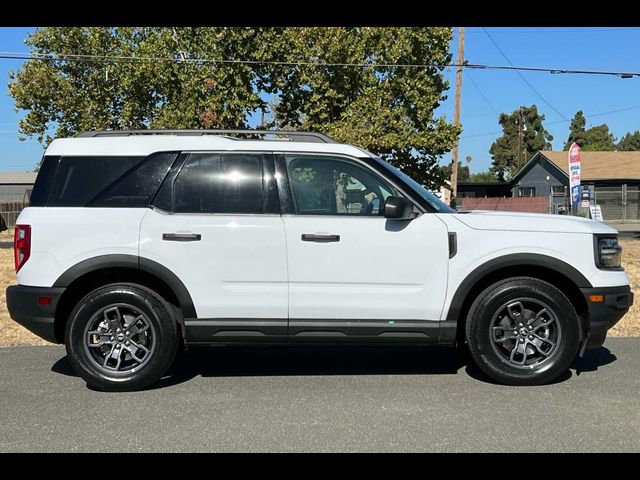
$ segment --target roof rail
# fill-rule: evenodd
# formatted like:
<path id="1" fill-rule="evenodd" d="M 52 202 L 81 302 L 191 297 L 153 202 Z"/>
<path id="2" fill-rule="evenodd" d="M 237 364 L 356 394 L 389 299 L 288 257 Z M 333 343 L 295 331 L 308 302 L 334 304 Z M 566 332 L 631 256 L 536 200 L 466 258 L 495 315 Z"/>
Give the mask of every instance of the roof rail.
<path id="1" fill-rule="evenodd" d="M 337 141 L 323 134 L 315 132 L 276 130 L 231 129 L 144 129 L 140 130 L 122 130 L 88 131 L 76 135 L 83 138 L 94 137 L 132 136 L 141 135 L 173 135 L 196 136 L 213 135 L 226 136 L 235 139 L 232 135 L 259 136 L 263 140 L 283 140 L 282 136 L 291 141 L 318 143 L 338 143 Z M 277 138 L 263 138 L 267 136 L 273 136 Z"/>

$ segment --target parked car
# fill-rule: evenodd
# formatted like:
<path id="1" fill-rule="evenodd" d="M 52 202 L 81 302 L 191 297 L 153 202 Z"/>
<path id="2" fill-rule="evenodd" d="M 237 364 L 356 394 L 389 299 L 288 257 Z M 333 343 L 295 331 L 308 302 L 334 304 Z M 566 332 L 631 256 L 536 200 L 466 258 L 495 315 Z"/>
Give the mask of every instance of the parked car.
<path id="1" fill-rule="evenodd" d="M 102 390 L 136 390 L 152 385 L 169 369 L 179 348 L 197 345 L 265 344 L 284 345 L 353 344 L 384 345 L 467 345 L 473 360 L 491 378 L 510 385 L 544 384 L 557 378 L 585 348 L 602 346 L 608 330 L 626 313 L 633 301 L 615 230 L 601 223 L 577 217 L 505 212 L 456 213 L 417 182 L 371 153 L 313 132 L 213 131 L 130 131 L 92 132 L 53 141 L 47 149 L 31 197 L 31 205 L 20 214 L 15 232 L 15 260 L 18 284 L 6 290 L 11 317 L 47 341 L 65 344 L 71 365 L 88 384 Z"/>

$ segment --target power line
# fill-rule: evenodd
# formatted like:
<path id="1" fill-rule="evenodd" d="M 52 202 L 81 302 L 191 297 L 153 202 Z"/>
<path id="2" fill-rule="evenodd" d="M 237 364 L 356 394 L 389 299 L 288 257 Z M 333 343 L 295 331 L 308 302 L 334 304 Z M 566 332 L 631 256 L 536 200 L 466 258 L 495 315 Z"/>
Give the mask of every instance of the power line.
<path id="1" fill-rule="evenodd" d="M 535 94 L 540 98 L 554 111 L 563 119 L 569 121 L 565 116 L 548 101 L 546 99 L 542 94 L 535 89 L 531 83 L 519 72 L 521 71 L 515 70 L 518 75 Z M 513 65 L 506 55 L 493 38 L 489 33 L 485 27 L 481 27 L 488 37 L 500 53 L 511 66 Z"/>
<path id="2" fill-rule="evenodd" d="M 499 114 L 497 110 L 485 95 L 474 80 L 469 72 L 467 76 L 476 90 L 483 99 L 487 104 L 494 112 L 498 117 L 500 115 Z"/>
<path id="3" fill-rule="evenodd" d="M 640 72 L 631 72 L 579 69 L 570 69 L 559 67 L 534 67 L 510 65 L 498 65 L 476 64 L 465 61 L 462 65 L 453 63 L 447 64 L 393 63 L 348 63 L 297 61 L 272 61 L 198 58 L 154 57 L 72 54 L 59 54 L 55 53 L 49 54 L 10 52 L 0 52 L 0 59 L 36 60 L 58 62 L 88 62 L 113 64 L 118 63 L 155 63 L 160 62 L 186 64 L 219 64 L 276 65 L 283 66 L 328 67 L 391 68 L 435 68 L 462 67 L 472 69 L 527 71 L 541 72 L 555 74 L 575 74 L 616 76 L 624 78 L 640 77 Z"/>
<path id="4" fill-rule="evenodd" d="M 586 118 L 596 117 L 608 115 L 614 113 L 616 113 L 638 109 L 640 109 L 640 105 L 636 105 L 638 106 L 627 107 L 619 109 L 589 115 L 585 115 Z M 480 134 L 476 134 L 463 137 L 460 137 L 460 140 L 485 136 L 494 135 L 499 134 L 504 132 L 501 131 L 496 131 L 492 132 L 488 132 Z M 546 125 L 554 125 L 564 123 L 570 123 L 570 120 L 559 120 L 552 122 L 547 122 Z"/>
<path id="5" fill-rule="evenodd" d="M 516 28 L 502 28 L 498 27 L 492 30 L 492 33 L 496 33 L 500 34 L 503 33 L 581 33 L 614 32 L 633 31 L 640 32 L 640 28 L 636 27 L 603 28 L 589 28 L 585 27 L 572 29 L 555 29 L 550 27 L 544 28 L 528 28 L 524 27 Z M 471 30 L 472 33 L 481 33 L 479 32 L 475 32 Z"/>

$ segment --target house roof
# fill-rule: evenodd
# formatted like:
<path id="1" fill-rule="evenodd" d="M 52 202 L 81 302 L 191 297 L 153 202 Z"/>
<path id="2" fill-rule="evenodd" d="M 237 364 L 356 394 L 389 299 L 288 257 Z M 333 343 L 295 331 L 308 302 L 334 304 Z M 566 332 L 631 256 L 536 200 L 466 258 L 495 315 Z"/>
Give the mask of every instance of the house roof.
<path id="1" fill-rule="evenodd" d="M 580 151 L 581 165 L 581 180 L 585 181 L 594 180 L 640 179 L 640 151 Z M 548 159 L 563 171 L 568 176 L 568 151 L 540 151 L 539 153 Z"/>
<path id="2" fill-rule="evenodd" d="M 34 184 L 37 174 L 38 173 L 32 172 L 7 172 L 3 173 L 0 173 L 0 185 L 23 184 Z"/>

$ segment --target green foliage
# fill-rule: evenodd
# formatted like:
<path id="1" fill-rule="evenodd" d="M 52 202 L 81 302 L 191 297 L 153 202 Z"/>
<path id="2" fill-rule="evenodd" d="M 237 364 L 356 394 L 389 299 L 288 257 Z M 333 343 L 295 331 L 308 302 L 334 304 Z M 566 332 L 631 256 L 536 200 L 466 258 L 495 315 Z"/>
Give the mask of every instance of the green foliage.
<path id="1" fill-rule="evenodd" d="M 584 138 L 586 123 L 586 119 L 581 109 L 574 116 L 571 122 L 570 127 L 570 131 L 568 139 L 564 146 L 564 150 L 567 151 L 574 142 L 580 145 L 585 144 L 585 136 Z"/>
<path id="2" fill-rule="evenodd" d="M 20 133 L 26 137 L 34 136 L 46 146 L 55 136 L 70 136 L 84 130 L 154 128 L 246 128 L 249 114 L 273 106 L 269 126 L 321 131 L 341 141 L 356 144 L 394 163 L 419 182 L 434 188 L 441 180 L 437 159 L 452 148 L 461 129 L 447 122 L 444 116 L 434 117 L 434 110 L 446 99 L 445 92 L 449 86 L 442 73 L 445 65 L 451 61 L 449 50 L 453 30 L 442 27 L 418 28 L 222 28 L 125 28 L 47 27 L 37 29 L 27 40 L 31 53 L 99 55 L 182 59 L 184 61 L 106 62 L 85 61 L 73 62 L 29 60 L 16 72 L 12 72 L 9 88 L 17 109 L 27 111 L 20 123 Z M 415 64 L 436 65 L 422 68 L 291 65 L 286 62 L 316 62 L 368 64 Z M 258 63 L 185 63 L 184 58 L 250 60 Z M 263 64 L 266 60 L 286 64 Z M 273 95 L 269 103 L 263 98 Z"/>
<path id="3" fill-rule="evenodd" d="M 458 161 L 458 173 L 457 178 L 458 182 L 465 182 L 469 180 L 470 174 L 470 168 L 466 165 L 462 165 L 462 162 Z M 451 177 L 451 164 L 439 167 L 443 178 L 449 180 Z"/>
<path id="4" fill-rule="evenodd" d="M 81 131 L 101 129 L 243 127 L 248 112 L 265 105 L 254 88 L 256 72 L 247 65 L 195 64 L 168 62 L 71 62 L 30 60 L 17 72 L 11 72 L 9 89 L 18 109 L 26 110 L 27 114 L 20 122 L 20 134 L 36 137 L 45 145 L 51 141 L 50 131 L 54 130 L 54 136 L 71 136 Z M 33 53 L 180 58 L 180 50 L 189 58 L 214 57 L 247 58 L 254 52 L 260 52 L 259 29 L 219 28 L 107 28 L 51 27 L 38 29 L 25 41 Z"/>
<path id="5" fill-rule="evenodd" d="M 496 140 L 491 146 L 492 164 L 490 171 L 498 180 L 503 181 L 515 175 L 520 168 L 527 162 L 532 154 L 537 151 L 551 148 L 552 135 L 543 127 L 544 116 L 538 113 L 536 105 L 529 107 L 521 107 L 510 114 L 502 113 L 499 118 L 499 122 L 503 129 L 503 135 Z"/>
<path id="6" fill-rule="evenodd" d="M 499 181 L 496 175 L 489 171 L 484 171 L 469 175 L 468 181 L 474 183 L 478 183 L 495 182 Z"/>
<path id="7" fill-rule="evenodd" d="M 569 138 L 565 144 L 564 150 L 568 150 L 573 142 L 577 143 L 585 151 L 611 151 L 615 149 L 615 138 L 609 131 L 609 127 L 605 124 L 596 126 L 586 129 L 586 120 L 582 111 L 580 109 L 575 115 L 571 121 Z"/>
<path id="8" fill-rule="evenodd" d="M 632 133 L 630 132 L 623 136 L 617 145 L 615 150 L 622 151 L 640 151 L 640 130 Z"/>
<path id="9" fill-rule="evenodd" d="M 265 91 L 280 94 L 275 107 L 275 126 L 279 127 L 321 131 L 341 141 L 358 145 L 393 163 L 419 182 L 431 187 L 437 186 L 442 181 L 438 171 L 437 158 L 452 148 L 459 131 L 443 117 L 435 118 L 433 112 L 446 97 L 443 92 L 448 88 L 448 83 L 442 74 L 443 67 L 406 68 L 398 67 L 355 68 L 351 67 L 318 67 L 312 66 L 296 68 L 283 66 L 270 69 L 263 84 Z M 272 40 L 271 60 L 311 59 L 333 63 L 380 64 L 403 64 L 410 63 L 444 65 L 452 60 L 448 50 L 452 34 L 451 28 L 365 28 L 287 28 Z"/>

